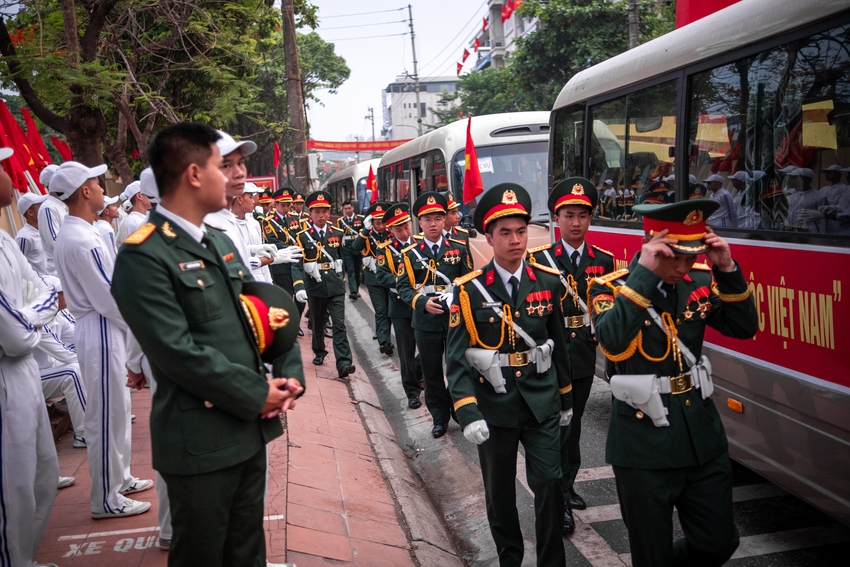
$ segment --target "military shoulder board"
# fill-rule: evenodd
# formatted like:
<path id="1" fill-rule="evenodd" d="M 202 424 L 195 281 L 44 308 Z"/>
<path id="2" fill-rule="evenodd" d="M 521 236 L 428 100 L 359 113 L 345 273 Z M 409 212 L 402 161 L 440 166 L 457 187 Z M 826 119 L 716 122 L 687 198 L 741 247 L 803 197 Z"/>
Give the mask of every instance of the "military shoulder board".
<path id="1" fill-rule="evenodd" d="M 711 267 L 704 263 L 694 263 L 692 267 L 692 269 L 704 271 L 711 271 Z"/>
<path id="2" fill-rule="evenodd" d="M 600 284 L 606 284 L 612 282 L 629 274 L 629 269 L 622 269 L 593 279 L 593 283 Z"/>
<path id="3" fill-rule="evenodd" d="M 538 269 L 556 276 L 560 276 L 561 274 L 559 271 L 549 266 L 538 263 L 530 263 L 529 265 L 533 266 L 536 269 Z"/>
<path id="4" fill-rule="evenodd" d="M 454 285 L 463 285 L 471 281 L 482 274 L 483 270 L 479 269 L 459 277 L 454 280 Z"/>
<path id="5" fill-rule="evenodd" d="M 527 250 L 527 253 L 532 254 L 538 252 L 539 252 L 550 249 L 552 245 L 550 244 L 545 244 L 547 245 L 540 246 L 533 248 Z"/>
<path id="6" fill-rule="evenodd" d="M 591 245 L 591 247 L 598 251 L 613 257 L 614 255 L 613 253 L 607 250 L 601 248 L 595 245 Z"/>
<path id="7" fill-rule="evenodd" d="M 140 244 L 147 240 L 156 229 L 156 225 L 152 223 L 146 223 L 125 239 L 123 243 L 134 245 Z"/>

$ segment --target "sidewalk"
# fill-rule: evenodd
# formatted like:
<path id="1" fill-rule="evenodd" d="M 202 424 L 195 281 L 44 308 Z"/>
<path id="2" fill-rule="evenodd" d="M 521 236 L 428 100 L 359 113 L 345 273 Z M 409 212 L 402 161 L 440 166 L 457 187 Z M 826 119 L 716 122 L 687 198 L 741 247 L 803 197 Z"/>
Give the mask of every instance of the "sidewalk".
<path id="1" fill-rule="evenodd" d="M 285 416 L 285 434 L 269 445 L 269 484 L 265 523 L 268 561 L 296 563 L 297 567 L 362 565 L 372 567 L 414 567 L 409 537 L 398 515 L 393 493 L 385 482 L 356 401 L 351 398 L 348 384 L 338 380 L 332 351 L 322 366 L 312 366 L 311 335 L 304 324 L 305 336 L 299 339 L 308 389 L 295 408 Z M 139 516 L 121 519 L 92 520 L 89 511 L 90 479 L 84 449 L 72 449 L 72 436 L 67 434 L 57 444 L 62 476 L 76 476 L 76 484 L 59 492 L 36 558 L 39 562 L 53 562 L 61 567 L 102 565 L 112 567 L 167 566 L 167 553 L 158 548 L 157 501 L 154 489 L 135 495 L 134 499 L 152 502 L 152 510 Z M 134 420 L 132 473 L 139 478 L 152 478 L 149 424 L 150 390 L 132 393 Z M 356 358 L 357 371 L 352 377 L 363 374 Z"/>

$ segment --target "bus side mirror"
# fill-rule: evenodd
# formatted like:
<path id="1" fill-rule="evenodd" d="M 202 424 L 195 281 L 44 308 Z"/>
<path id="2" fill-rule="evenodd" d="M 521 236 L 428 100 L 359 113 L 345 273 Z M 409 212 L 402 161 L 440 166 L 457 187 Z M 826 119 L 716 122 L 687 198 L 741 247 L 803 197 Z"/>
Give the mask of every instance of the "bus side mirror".
<path id="1" fill-rule="evenodd" d="M 476 238 L 478 235 L 477 231 L 473 228 L 468 229 L 469 238 Z"/>

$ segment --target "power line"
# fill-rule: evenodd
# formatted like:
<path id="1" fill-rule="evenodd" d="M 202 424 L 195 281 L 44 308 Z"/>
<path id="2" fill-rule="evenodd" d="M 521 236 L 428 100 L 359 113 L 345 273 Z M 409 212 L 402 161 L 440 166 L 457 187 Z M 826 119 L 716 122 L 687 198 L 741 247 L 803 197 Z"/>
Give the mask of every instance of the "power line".
<path id="1" fill-rule="evenodd" d="M 370 36 L 355 37 L 349 38 L 329 39 L 325 39 L 325 41 L 333 43 L 334 42 L 340 41 L 357 40 L 366 39 L 381 38 L 397 36 L 404 36 L 408 35 L 406 31 L 405 33 L 389 34 Z"/>
<path id="2" fill-rule="evenodd" d="M 434 70 L 435 73 L 437 73 L 443 69 L 444 69 L 449 60 L 453 57 L 452 53 L 449 53 L 448 57 L 445 58 Z M 477 34 L 477 27 L 472 30 L 472 34 L 465 40 L 463 44 L 464 46 L 468 43 L 469 39 Z"/>
<path id="3" fill-rule="evenodd" d="M 347 26 L 332 27 L 328 28 L 322 27 L 318 28 L 322 31 L 341 29 L 357 28 L 366 27 L 386 25 L 394 24 L 399 23 L 407 23 L 407 20 L 398 20 L 400 21 L 385 22 Z"/>
<path id="4" fill-rule="evenodd" d="M 483 7 L 487 5 L 487 0 L 485 0 L 479 8 L 477 8 L 470 19 L 463 25 L 458 33 L 448 43 L 448 44 L 430 60 L 422 66 L 423 71 L 427 67 L 449 48 L 457 46 L 455 42 L 457 39 L 476 17 L 479 17 L 479 10 Z"/>
<path id="5" fill-rule="evenodd" d="M 339 18 L 344 17 L 348 17 L 365 15 L 369 15 L 383 13 L 394 12 L 403 10 L 406 7 L 399 7 L 401 8 L 376 11 L 358 13 L 344 14 L 325 16 L 320 16 L 320 19 Z"/>

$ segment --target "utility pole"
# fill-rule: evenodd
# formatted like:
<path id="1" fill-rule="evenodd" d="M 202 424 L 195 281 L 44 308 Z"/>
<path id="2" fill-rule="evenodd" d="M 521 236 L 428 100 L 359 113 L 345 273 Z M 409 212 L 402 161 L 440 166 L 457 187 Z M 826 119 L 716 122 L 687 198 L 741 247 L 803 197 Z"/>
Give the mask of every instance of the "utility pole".
<path id="1" fill-rule="evenodd" d="M 418 136 L 422 136 L 422 118 L 420 98 L 420 89 L 416 55 L 415 44 L 415 35 L 412 14 L 412 8 L 410 4 L 408 4 L 409 16 L 409 24 L 411 36 L 414 76 L 413 74 L 416 102 L 417 124 Z"/>
<path id="2" fill-rule="evenodd" d="M 629 49 L 633 49 L 638 45 L 640 40 L 639 31 L 639 24 L 637 0 L 629 0 L 628 7 L 628 17 L 629 39 Z"/>
<path id="3" fill-rule="evenodd" d="M 373 107 L 368 107 L 368 113 L 366 117 L 364 118 L 371 120 L 372 134 L 372 142 L 375 142 L 375 128 L 374 115 L 374 111 Z"/>
<path id="4" fill-rule="evenodd" d="M 283 37 L 284 41 L 285 64 L 287 87 L 287 101 L 293 144 L 293 157 L 295 173 L 296 190 L 305 194 L 309 187 L 309 164 L 307 155 L 306 136 L 306 125 L 300 68 L 294 19 L 294 0 L 282 0 Z"/>

